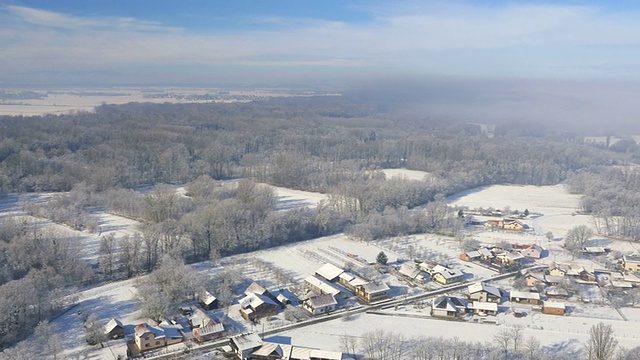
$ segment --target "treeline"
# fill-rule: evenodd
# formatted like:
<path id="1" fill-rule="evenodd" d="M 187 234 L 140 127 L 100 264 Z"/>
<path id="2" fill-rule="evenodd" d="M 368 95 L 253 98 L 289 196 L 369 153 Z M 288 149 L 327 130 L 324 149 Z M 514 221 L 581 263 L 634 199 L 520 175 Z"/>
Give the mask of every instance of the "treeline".
<path id="1" fill-rule="evenodd" d="M 71 296 L 75 286 L 90 282 L 94 279 L 94 273 L 80 256 L 80 241 L 47 230 L 36 221 L 6 217 L 0 220 L 0 349 L 25 338 L 40 321 L 45 321 L 75 300 Z"/>
<path id="2" fill-rule="evenodd" d="M 609 163 L 609 157 L 604 150 L 579 144 L 571 138 L 518 137 L 505 130 L 502 137 L 486 138 L 472 125 L 438 122 L 378 111 L 372 106 L 357 105 L 343 99 L 318 100 L 300 98 L 295 100 L 228 104 L 147 104 L 103 105 L 94 113 L 35 117 L 9 116 L 0 117 L 0 192 L 43 191 L 68 191 L 81 182 L 100 191 L 116 188 L 129 188 L 160 183 L 176 184 L 189 182 L 204 174 L 219 179 L 245 176 L 287 187 L 317 191 L 326 191 L 347 181 L 362 170 L 400 166 L 427 171 L 446 181 L 444 186 L 453 190 L 501 182 L 528 184 L 552 184 L 563 180 L 571 172 L 588 166 Z"/>
<path id="3" fill-rule="evenodd" d="M 636 241 L 640 240 L 640 170 L 635 166 L 622 166 L 618 167 L 599 167 L 579 173 L 571 177 L 568 183 L 571 192 L 584 195 L 582 202 L 582 212 L 594 215 L 594 225 L 597 232 L 604 235 L 622 237 Z"/>

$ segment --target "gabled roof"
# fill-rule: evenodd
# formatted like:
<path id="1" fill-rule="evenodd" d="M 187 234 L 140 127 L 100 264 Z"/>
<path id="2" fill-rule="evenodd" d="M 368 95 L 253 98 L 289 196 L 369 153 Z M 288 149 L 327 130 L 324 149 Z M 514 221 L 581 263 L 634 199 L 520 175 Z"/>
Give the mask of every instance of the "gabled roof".
<path id="1" fill-rule="evenodd" d="M 344 270 L 330 263 L 326 263 L 317 270 L 316 271 L 317 275 L 322 277 L 327 280 L 332 281 L 333 281 L 339 277 L 344 271 Z"/>
<path id="2" fill-rule="evenodd" d="M 218 299 L 208 291 L 205 291 L 200 297 L 200 301 L 206 305 L 210 305 L 213 303 Z"/>
<path id="3" fill-rule="evenodd" d="M 254 293 L 241 299 L 238 303 L 244 308 L 250 308 L 254 309 L 265 303 L 276 306 L 278 306 L 272 299 L 264 295 Z"/>
<path id="4" fill-rule="evenodd" d="M 471 308 L 478 310 L 490 311 L 494 311 L 497 312 L 498 310 L 498 304 L 490 302 L 485 302 L 473 301 Z"/>
<path id="5" fill-rule="evenodd" d="M 433 267 L 432 271 L 434 275 L 438 273 L 442 275 L 445 279 L 450 279 L 463 276 L 465 275 L 459 269 L 453 268 L 448 268 L 441 265 L 437 265 Z"/>
<path id="6" fill-rule="evenodd" d="M 636 255 L 624 255 L 623 257 L 623 261 L 626 262 L 640 262 L 640 256 Z"/>
<path id="7" fill-rule="evenodd" d="M 306 300 L 311 304 L 313 308 L 327 307 L 325 306 L 337 305 L 337 302 L 333 295 L 328 294 L 324 294 L 322 295 L 317 295 L 313 296 Z"/>
<path id="8" fill-rule="evenodd" d="M 259 356 L 268 357 L 271 355 L 276 355 L 280 359 L 288 359 L 290 355 L 292 347 L 291 345 L 283 344 L 268 342 L 264 342 L 260 348 L 255 350 L 252 354 L 254 356 Z"/>
<path id="9" fill-rule="evenodd" d="M 165 337 L 165 332 L 163 328 L 162 327 L 152 326 L 145 323 L 140 323 L 142 324 L 137 325 L 135 329 L 135 336 L 140 337 L 144 336 L 147 333 L 152 333 L 156 339 Z"/>
<path id="10" fill-rule="evenodd" d="M 398 270 L 399 273 L 410 278 L 415 279 L 419 277 L 420 277 L 421 273 L 420 269 L 418 269 L 413 261 L 409 262 L 406 262 L 402 264 Z"/>
<path id="11" fill-rule="evenodd" d="M 470 295 L 479 292 L 484 291 L 488 293 L 497 297 L 501 297 L 500 290 L 494 286 L 488 285 L 482 282 L 478 282 L 468 286 L 468 291 Z"/>
<path id="12" fill-rule="evenodd" d="M 545 289 L 545 293 L 549 296 L 568 296 L 569 294 L 566 290 L 558 287 L 549 287 Z"/>
<path id="13" fill-rule="evenodd" d="M 552 301 L 548 300 L 543 302 L 543 307 L 550 308 L 565 309 L 565 304 L 564 302 Z"/>
<path id="14" fill-rule="evenodd" d="M 336 296 L 342 291 L 331 284 L 322 279 L 312 275 L 305 278 L 305 282 L 306 282 L 315 288 L 319 289 L 322 293 L 329 294 Z"/>
<path id="15" fill-rule="evenodd" d="M 204 327 L 213 324 L 215 324 L 215 321 L 207 314 L 203 311 L 197 308 L 189 318 L 190 323 L 191 321 L 192 327 Z"/>
<path id="16" fill-rule="evenodd" d="M 200 335 L 204 336 L 212 334 L 216 334 L 219 333 L 224 332 L 224 325 L 221 323 L 216 323 L 214 324 L 199 328 L 194 330 L 194 332 L 198 332 Z"/>
<path id="17" fill-rule="evenodd" d="M 262 345 L 262 340 L 257 334 L 253 333 L 246 333 L 231 337 L 232 342 L 240 351 L 257 348 Z"/>
<path id="18" fill-rule="evenodd" d="M 370 282 L 359 286 L 361 286 L 364 290 L 365 292 L 369 294 L 373 294 L 387 291 L 390 289 L 389 288 L 385 283 L 381 282 Z"/>
<path id="19" fill-rule="evenodd" d="M 477 250 L 480 254 L 481 256 L 488 257 L 492 257 L 493 255 L 493 253 L 488 249 L 483 247 Z"/>
<path id="20" fill-rule="evenodd" d="M 456 312 L 457 313 L 461 312 L 468 306 L 467 302 L 461 299 L 455 297 L 451 297 L 444 295 L 433 300 L 432 305 L 432 309 L 440 309 L 448 311 Z"/>
<path id="21" fill-rule="evenodd" d="M 523 299 L 540 300 L 540 294 L 536 292 L 522 291 L 517 291 L 514 290 L 510 291 L 510 298 L 519 298 Z"/>
<path id="22" fill-rule="evenodd" d="M 350 285 L 354 287 L 359 286 L 357 285 L 361 285 L 370 282 L 353 274 L 349 272 L 346 271 L 341 274 L 340 274 L 339 278 L 345 281 Z"/>
<path id="23" fill-rule="evenodd" d="M 245 295 L 258 294 L 264 295 L 267 291 L 264 287 L 255 282 L 253 282 L 244 292 Z"/>
<path id="24" fill-rule="evenodd" d="M 117 327 L 123 328 L 123 324 L 117 319 L 113 318 L 105 325 L 105 332 L 108 333 L 112 331 Z"/>

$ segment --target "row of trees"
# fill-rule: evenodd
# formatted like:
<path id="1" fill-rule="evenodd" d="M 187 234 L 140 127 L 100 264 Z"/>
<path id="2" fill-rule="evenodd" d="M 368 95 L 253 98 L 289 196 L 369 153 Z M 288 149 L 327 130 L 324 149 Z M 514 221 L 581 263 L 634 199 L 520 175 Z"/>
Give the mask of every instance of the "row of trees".
<path id="1" fill-rule="evenodd" d="M 636 241 L 640 240 L 640 170 L 632 166 L 625 167 L 599 167 L 576 174 L 568 182 L 570 190 L 575 193 L 584 194 L 582 201 L 582 210 L 586 213 L 594 215 L 594 227 L 598 233 L 607 235 L 627 238 Z"/>
<path id="2" fill-rule="evenodd" d="M 544 360 L 548 359 L 559 360 L 579 359 L 592 360 L 632 360 L 637 359 L 638 347 L 630 350 L 619 347 L 611 326 L 600 323 L 591 327 L 588 340 L 579 357 L 569 349 L 556 349 L 544 348 L 535 337 L 524 337 L 523 328 L 519 326 L 504 329 L 494 336 L 494 341 L 486 343 L 464 341 L 457 338 L 451 339 L 428 337 L 409 338 L 397 333 L 380 330 L 369 332 L 360 337 L 349 335 L 340 336 L 342 350 L 349 356 L 365 355 L 367 359 L 376 360 L 402 360 L 406 359 L 421 360 L 456 360 L 460 359 L 515 360 Z"/>

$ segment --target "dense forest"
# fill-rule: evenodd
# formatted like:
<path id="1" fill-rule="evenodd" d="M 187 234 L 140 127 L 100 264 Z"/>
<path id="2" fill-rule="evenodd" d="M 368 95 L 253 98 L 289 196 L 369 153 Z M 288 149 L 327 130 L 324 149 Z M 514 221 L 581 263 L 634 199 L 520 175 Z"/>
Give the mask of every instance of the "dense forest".
<path id="1" fill-rule="evenodd" d="M 449 213 L 443 196 L 483 185 L 502 183 L 548 185 L 570 179 L 571 190 L 587 194 L 584 210 L 601 216 L 604 233 L 638 238 L 637 193 L 640 176 L 635 172 L 610 167 L 629 164 L 636 154 L 628 149 L 617 152 L 583 144 L 575 134 L 553 132 L 532 124 L 499 124 L 491 138 L 478 126 L 459 122 L 436 121 L 338 97 L 315 97 L 228 104 L 153 104 L 102 105 L 95 112 L 37 117 L 0 117 L 0 193 L 61 192 L 45 203 L 23 203 L 23 210 L 37 217 L 46 218 L 79 230 L 98 231 L 98 225 L 90 210 L 98 208 L 143 222 L 140 234 L 122 239 L 102 236 L 96 268 L 92 268 L 79 257 L 78 242 L 40 228 L 38 223 L 6 217 L 0 219 L 0 349 L 25 337 L 42 320 L 46 320 L 64 305 L 59 301 L 75 287 L 89 284 L 98 279 L 128 278 L 154 269 L 166 253 L 191 263 L 346 231 L 351 236 L 366 240 L 427 231 L 454 233 L 460 221 Z M 329 194 L 329 200 L 312 209 L 276 210 L 274 191 L 262 183 Z M 388 180 L 380 169 L 401 167 L 429 172 L 432 176 L 421 181 L 397 178 Z M 186 196 L 178 196 L 173 185 L 186 185 Z M 235 186 L 222 186 L 222 180 L 238 179 Z M 410 212 L 410 208 L 425 204 L 423 212 Z M 618 206 L 623 201 L 630 201 L 623 212 Z"/>

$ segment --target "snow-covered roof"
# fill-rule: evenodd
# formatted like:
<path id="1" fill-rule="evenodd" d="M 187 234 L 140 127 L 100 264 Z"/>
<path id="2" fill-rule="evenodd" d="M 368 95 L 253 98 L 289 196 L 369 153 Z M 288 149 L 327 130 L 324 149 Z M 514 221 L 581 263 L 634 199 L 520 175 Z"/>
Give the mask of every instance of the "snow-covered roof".
<path id="1" fill-rule="evenodd" d="M 231 340 L 235 346 L 237 348 L 242 351 L 243 350 L 251 349 L 259 347 L 262 345 L 262 340 L 257 334 L 253 333 L 246 333 L 238 335 L 232 337 Z"/>
<path id="2" fill-rule="evenodd" d="M 305 278 L 305 282 L 317 289 L 326 294 L 330 294 L 336 297 L 342 291 L 336 287 L 322 279 L 312 275 Z"/>
<path id="3" fill-rule="evenodd" d="M 217 298 L 208 291 L 206 291 L 201 295 L 200 299 L 202 302 L 203 303 L 207 305 L 211 305 L 213 302 L 217 300 Z"/>
<path id="4" fill-rule="evenodd" d="M 567 296 L 569 295 L 567 291 L 564 289 L 556 287 L 549 287 L 545 289 L 545 293 L 550 296 Z"/>
<path id="5" fill-rule="evenodd" d="M 420 269 L 417 268 L 413 262 L 406 262 L 402 264 L 398 270 L 399 273 L 410 278 L 415 279 L 419 277 L 420 277 L 421 273 Z"/>
<path id="6" fill-rule="evenodd" d="M 365 292 L 369 294 L 373 294 L 382 292 L 390 290 L 389 289 L 389 288 L 385 283 L 381 282 L 371 282 L 361 285 L 361 286 L 365 291 Z"/>
<path id="7" fill-rule="evenodd" d="M 485 284 L 486 283 L 481 282 L 477 282 L 468 286 L 468 290 L 469 294 L 473 294 L 482 291 L 484 291 L 497 297 L 501 297 L 501 295 L 499 289 L 493 286 Z"/>
<path id="8" fill-rule="evenodd" d="M 469 304 L 467 302 L 461 299 L 447 296 L 448 295 L 443 295 L 433 300 L 432 305 L 432 309 L 442 309 L 447 311 L 460 312 Z"/>
<path id="9" fill-rule="evenodd" d="M 481 255 L 487 257 L 492 257 L 493 255 L 491 251 L 489 249 L 485 248 L 481 248 L 477 250 L 480 254 Z"/>
<path id="10" fill-rule="evenodd" d="M 545 281 L 549 282 L 550 283 L 559 283 L 563 281 L 565 277 L 561 276 L 545 275 L 544 277 Z"/>
<path id="11" fill-rule="evenodd" d="M 215 321 L 207 314 L 203 311 L 197 308 L 189 318 L 190 323 L 191 321 L 192 327 L 204 327 L 215 323 Z"/>
<path id="12" fill-rule="evenodd" d="M 317 308 L 329 306 L 338 304 L 337 303 L 337 302 L 333 295 L 328 294 L 324 294 L 322 295 L 318 295 L 310 297 L 310 298 L 306 300 L 311 303 L 312 308 Z"/>
<path id="13" fill-rule="evenodd" d="M 368 281 L 346 271 L 341 274 L 340 274 L 339 278 L 345 281 L 354 287 L 368 283 Z"/>
<path id="14" fill-rule="evenodd" d="M 272 299 L 264 295 L 253 293 L 253 294 L 246 296 L 239 301 L 239 304 L 244 308 L 250 308 L 254 309 L 265 303 L 273 305 L 278 306 Z"/>
<path id="15" fill-rule="evenodd" d="M 259 356 L 268 357 L 276 353 L 279 359 L 288 359 L 290 356 L 292 346 L 291 345 L 268 342 L 264 342 L 260 348 L 255 350 L 252 354 L 254 356 Z"/>
<path id="16" fill-rule="evenodd" d="M 112 318 L 105 326 L 105 332 L 108 333 L 115 329 L 116 327 L 120 327 L 123 328 L 123 324 L 118 319 Z"/>
<path id="17" fill-rule="evenodd" d="M 473 301 L 471 308 L 478 310 L 487 311 L 493 311 L 497 312 L 498 310 L 498 303 Z"/>
<path id="18" fill-rule="evenodd" d="M 194 332 L 198 332 L 200 335 L 204 336 L 212 334 L 216 334 L 219 333 L 224 332 L 224 325 L 221 323 L 217 323 L 210 325 L 199 328 L 194 330 Z"/>
<path id="19" fill-rule="evenodd" d="M 626 262 L 640 262 L 640 256 L 636 255 L 624 255 L 623 257 L 623 261 Z"/>
<path id="20" fill-rule="evenodd" d="M 546 300 L 548 301 L 544 301 L 543 306 L 543 307 L 550 308 L 565 309 L 565 303 L 556 301 Z"/>
<path id="21" fill-rule="evenodd" d="M 320 276 L 326 279 L 326 280 L 333 281 L 341 275 L 344 271 L 344 270 L 330 263 L 326 263 L 317 270 L 316 271 L 316 275 Z"/>
<path id="22" fill-rule="evenodd" d="M 445 279 L 450 279 L 462 276 L 464 275 L 461 270 L 454 268 L 448 268 L 441 265 L 437 265 L 433 267 L 432 272 L 434 274 L 440 273 Z"/>
<path id="23" fill-rule="evenodd" d="M 255 282 L 254 282 L 244 291 L 245 295 L 258 294 L 264 295 L 267 291 L 264 287 Z"/>
<path id="24" fill-rule="evenodd" d="M 522 291 L 517 291 L 514 290 L 510 291 L 510 298 L 532 299 L 536 300 L 540 300 L 540 294 L 536 292 Z"/>

